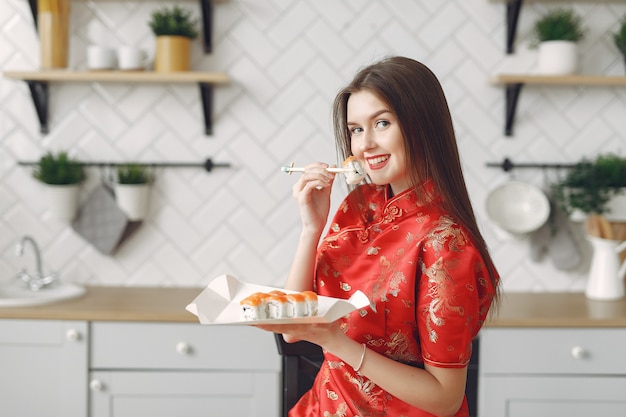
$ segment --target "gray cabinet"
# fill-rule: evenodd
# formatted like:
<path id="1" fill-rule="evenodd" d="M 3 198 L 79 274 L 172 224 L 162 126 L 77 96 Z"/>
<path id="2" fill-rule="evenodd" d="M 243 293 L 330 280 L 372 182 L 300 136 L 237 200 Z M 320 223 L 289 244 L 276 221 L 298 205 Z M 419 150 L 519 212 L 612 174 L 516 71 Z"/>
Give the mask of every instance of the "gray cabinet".
<path id="1" fill-rule="evenodd" d="M 205 326 L 194 323 L 178 323 L 33 320 L 0 320 L 0 416 L 23 417 L 41 416 L 52 417 L 134 417 L 138 416 L 169 417 L 184 415 L 190 417 L 211 415 L 229 417 L 279 416 L 281 365 L 273 334 L 247 326 Z"/>
<path id="2" fill-rule="evenodd" d="M 15 320 L 0 320 L 0 415 L 15 417 L 47 416 L 54 417 L 84 417 L 87 412 L 88 339 L 88 323 L 81 321 Z"/>
<path id="3" fill-rule="evenodd" d="M 90 417 L 119 417 L 146 416 L 157 417 L 180 416 L 183 409 L 186 417 L 213 415 L 228 417 L 251 416 L 275 416 L 279 414 L 280 360 L 272 334 L 246 326 L 204 326 L 192 324 L 120 323 L 96 322 L 92 324 L 92 352 L 90 364 Z"/>
<path id="4" fill-rule="evenodd" d="M 619 328 L 485 328 L 481 333 L 480 340 L 478 417 L 551 417 L 626 416 L 626 361 L 623 356 L 626 351 L 626 330 Z"/>

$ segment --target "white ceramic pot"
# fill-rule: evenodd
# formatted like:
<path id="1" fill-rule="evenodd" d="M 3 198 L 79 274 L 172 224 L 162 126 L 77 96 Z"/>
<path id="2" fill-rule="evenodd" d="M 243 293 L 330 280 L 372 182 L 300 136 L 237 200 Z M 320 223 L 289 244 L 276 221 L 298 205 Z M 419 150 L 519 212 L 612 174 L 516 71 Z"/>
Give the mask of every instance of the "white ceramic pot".
<path id="1" fill-rule="evenodd" d="M 624 275 L 626 272 L 626 262 L 620 265 L 619 254 L 626 249 L 626 242 L 620 242 L 616 240 L 603 239 L 591 236 L 587 236 L 587 240 L 592 244 L 593 251 L 588 280 L 585 292 L 587 298 L 598 300 L 613 300 L 623 298 L 625 294 L 624 281 Z"/>
<path id="2" fill-rule="evenodd" d="M 558 75 L 573 74 L 577 72 L 578 56 L 577 43 L 572 41 L 547 41 L 539 44 L 538 59 L 538 73 L 545 75 Z"/>
<path id="3" fill-rule="evenodd" d="M 150 184 L 119 184 L 115 183 L 115 198 L 118 205 L 130 221 L 139 221 L 144 219 L 147 215 L 149 206 L 150 190 Z"/>
<path id="4" fill-rule="evenodd" d="M 78 206 L 80 188 L 80 184 L 64 185 L 55 185 L 45 184 L 47 196 L 48 196 L 49 208 L 53 217 L 59 220 L 68 222 L 74 219 L 76 215 Z"/>

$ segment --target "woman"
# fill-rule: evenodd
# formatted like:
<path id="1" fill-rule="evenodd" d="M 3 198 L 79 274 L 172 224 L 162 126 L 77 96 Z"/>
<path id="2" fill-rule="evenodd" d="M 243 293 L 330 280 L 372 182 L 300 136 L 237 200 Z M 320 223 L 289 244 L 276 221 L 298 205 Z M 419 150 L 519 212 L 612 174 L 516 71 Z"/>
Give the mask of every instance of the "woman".
<path id="1" fill-rule="evenodd" d="M 363 291 L 373 304 L 331 324 L 259 326 L 282 334 L 286 341 L 306 340 L 322 346 L 325 357 L 312 389 L 304 395 L 290 412 L 289 416 L 468 416 L 464 392 L 472 340 L 477 334 L 497 293 L 498 275 L 477 226 L 463 177 L 450 114 L 444 94 L 434 74 L 421 63 L 405 57 L 391 57 L 362 69 L 350 84 L 339 93 L 334 102 L 334 125 L 338 148 L 342 158 L 356 156 L 367 172 L 368 182 L 355 188 L 341 205 L 331 222 L 327 235 L 319 242 L 329 214 L 331 188 L 336 175 L 326 171 L 327 163 L 309 164 L 292 189 L 301 211 L 302 232 L 285 288 L 300 291 L 312 289 L 325 296 L 348 298 L 357 290 Z"/>

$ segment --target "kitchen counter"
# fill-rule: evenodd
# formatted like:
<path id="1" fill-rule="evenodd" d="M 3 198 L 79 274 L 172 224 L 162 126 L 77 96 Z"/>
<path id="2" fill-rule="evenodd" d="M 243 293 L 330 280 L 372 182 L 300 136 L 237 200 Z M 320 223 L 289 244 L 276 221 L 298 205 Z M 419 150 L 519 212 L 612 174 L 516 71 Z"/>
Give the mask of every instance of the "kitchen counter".
<path id="1" fill-rule="evenodd" d="M 85 295 L 74 299 L 36 306 L 20 307 L 0 307 L 0 319 L 44 319 L 67 320 L 107 321 L 182 322 L 198 322 L 197 317 L 184 309 L 204 288 L 174 287 L 130 287 L 108 286 L 87 286 Z"/>
<path id="2" fill-rule="evenodd" d="M 502 294 L 499 307 L 485 325 L 489 327 L 570 327 L 626 327 L 626 299 L 611 301 L 600 301 L 587 299 L 583 293 L 523 293 L 511 292 Z"/>
<path id="3" fill-rule="evenodd" d="M 105 321 L 187 322 L 198 323 L 197 317 L 184 309 L 204 289 L 197 287 L 131 287 L 108 286 L 88 286 L 85 296 L 70 300 L 37 306 L 0 308 L 0 318 Z M 497 311 L 485 324 L 489 327 L 626 327 L 626 299 L 614 301 L 596 301 L 587 299 L 583 293 L 534 293 L 510 292 L 503 294 Z"/>

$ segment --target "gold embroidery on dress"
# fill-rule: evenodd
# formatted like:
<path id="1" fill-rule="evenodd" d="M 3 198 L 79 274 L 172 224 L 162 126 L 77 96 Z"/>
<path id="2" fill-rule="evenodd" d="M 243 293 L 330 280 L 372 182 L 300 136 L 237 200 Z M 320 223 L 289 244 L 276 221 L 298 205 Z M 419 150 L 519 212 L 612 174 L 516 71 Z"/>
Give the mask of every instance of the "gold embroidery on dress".
<path id="1" fill-rule="evenodd" d="M 327 396 L 330 399 L 334 401 L 338 399 L 339 397 L 335 391 L 330 390 L 326 390 Z"/>
<path id="2" fill-rule="evenodd" d="M 448 290 L 452 287 L 447 284 L 452 279 L 447 272 L 449 268 L 454 268 L 459 260 L 453 259 L 444 264 L 443 258 L 439 257 L 432 265 L 428 266 L 422 264 L 422 272 L 428 279 L 428 295 L 431 300 L 428 307 L 426 322 L 430 342 L 436 343 L 439 337 L 435 327 L 440 327 L 445 325 L 445 320 L 440 316 L 443 311 L 454 311 L 460 315 L 464 315 L 464 310 L 462 306 L 456 306 L 449 303 L 452 299 L 451 294 L 447 294 Z M 449 251 L 458 253 L 462 251 L 462 247 L 468 242 L 459 227 L 453 227 L 455 224 L 451 218 L 442 216 L 435 228 L 427 235 L 426 246 L 430 246 L 435 250 L 435 254 L 439 255 L 447 240 Z"/>
<path id="3" fill-rule="evenodd" d="M 339 283 L 341 290 L 345 291 L 349 291 L 351 290 L 351 286 L 347 283 L 341 282 Z"/>
<path id="4" fill-rule="evenodd" d="M 327 362 L 330 369 L 339 369 L 343 367 L 345 365 L 344 362 L 340 361 L 329 361 Z"/>
<path id="5" fill-rule="evenodd" d="M 337 411 L 333 414 L 332 414 L 328 411 L 324 411 L 324 417 L 345 417 L 347 414 L 347 404 L 344 402 L 338 406 Z"/>
<path id="6" fill-rule="evenodd" d="M 415 363 L 418 359 L 411 350 L 411 347 L 413 338 L 406 334 L 404 334 L 398 331 L 393 333 L 389 336 L 389 340 L 386 344 L 387 347 L 386 356 L 398 361 L 405 363 Z"/>
<path id="7" fill-rule="evenodd" d="M 367 254 L 370 255 L 377 255 L 380 249 L 381 248 L 377 246 L 375 247 L 369 247 L 367 250 Z"/>

